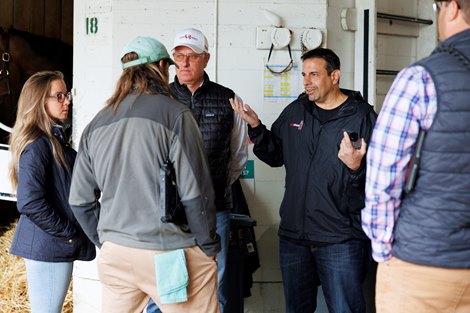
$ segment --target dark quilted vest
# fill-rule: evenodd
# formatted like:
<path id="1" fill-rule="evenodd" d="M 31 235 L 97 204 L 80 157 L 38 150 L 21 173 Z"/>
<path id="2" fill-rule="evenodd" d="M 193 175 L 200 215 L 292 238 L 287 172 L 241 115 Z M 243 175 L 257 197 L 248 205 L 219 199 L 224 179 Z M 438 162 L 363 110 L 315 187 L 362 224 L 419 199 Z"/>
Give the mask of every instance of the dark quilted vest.
<path id="1" fill-rule="evenodd" d="M 470 29 L 456 35 L 443 42 L 429 57 L 417 63 L 429 70 L 437 90 L 438 107 L 436 116 L 431 129 L 427 132 L 423 147 L 422 160 L 415 191 L 403 199 L 399 216 L 394 233 L 395 237 L 392 254 L 403 260 L 418 264 L 451 268 L 470 268 L 470 64 L 455 49 L 468 58 L 470 57 Z"/>
<path id="2" fill-rule="evenodd" d="M 230 144 L 231 132 L 233 127 L 234 113 L 229 102 L 229 98 L 234 98 L 234 92 L 225 87 L 210 81 L 205 72 L 204 83 L 192 96 L 186 85 L 180 85 L 176 76 L 174 81 L 170 86 L 177 99 L 191 109 L 201 131 L 206 152 L 207 152 L 211 175 L 213 182 L 215 191 L 217 212 L 229 209 L 232 207 L 231 189 L 229 185 L 229 170 L 228 165 L 231 157 L 230 148 Z"/>

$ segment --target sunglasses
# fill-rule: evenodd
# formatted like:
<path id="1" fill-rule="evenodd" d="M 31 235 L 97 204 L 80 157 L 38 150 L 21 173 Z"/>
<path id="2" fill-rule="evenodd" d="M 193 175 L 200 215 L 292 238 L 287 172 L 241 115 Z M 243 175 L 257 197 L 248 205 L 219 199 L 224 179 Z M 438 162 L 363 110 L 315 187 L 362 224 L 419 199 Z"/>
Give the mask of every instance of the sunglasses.
<path id="1" fill-rule="evenodd" d="M 51 98 L 56 98 L 59 103 L 63 103 L 65 100 L 66 98 L 68 101 L 72 101 L 72 96 L 71 92 L 64 93 L 60 92 L 57 93 L 53 95 L 47 96 Z"/>

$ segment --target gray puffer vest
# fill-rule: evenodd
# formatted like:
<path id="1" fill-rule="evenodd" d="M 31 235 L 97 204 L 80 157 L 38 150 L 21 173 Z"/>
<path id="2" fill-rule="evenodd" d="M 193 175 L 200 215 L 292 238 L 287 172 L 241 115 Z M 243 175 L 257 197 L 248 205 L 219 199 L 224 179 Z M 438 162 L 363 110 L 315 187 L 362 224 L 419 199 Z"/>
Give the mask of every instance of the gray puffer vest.
<path id="1" fill-rule="evenodd" d="M 425 67 L 431 75 L 437 91 L 438 109 L 431 129 L 427 132 L 423 147 L 419 174 L 414 193 L 404 196 L 394 233 L 395 237 L 392 254 L 402 260 L 418 264 L 450 268 L 470 268 L 470 83 L 470 61 L 464 59 L 470 57 L 470 29 L 448 39 L 438 46 L 432 55 L 415 64 Z"/>

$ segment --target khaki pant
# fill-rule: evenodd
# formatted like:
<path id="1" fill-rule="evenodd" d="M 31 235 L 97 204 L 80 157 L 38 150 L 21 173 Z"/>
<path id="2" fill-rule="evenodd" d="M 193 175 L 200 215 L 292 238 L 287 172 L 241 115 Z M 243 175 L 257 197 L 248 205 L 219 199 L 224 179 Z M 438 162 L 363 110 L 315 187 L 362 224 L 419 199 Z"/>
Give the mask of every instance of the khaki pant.
<path id="1" fill-rule="evenodd" d="M 219 313 L 219 306 L 216 292 L 217 288 L 217 263 L 205 255 L 203 251 L 197 246 L 184 249 L 189 277 L 189 284 L 187 288 L 188 302 L 169 304 L 161 304 L 157 293 L 154 262 L 154 255 L 165 251 L 148 250 L 125 247 L 109 242 L 105 242 L 99 254 L 98 265 L 99 276 L 102 286 L 102 313 L 128 313 L 132 312 L 141 313 L 148 302 L 150 295 L 162 311 L 166 313 L 174 312 L 179 313 L 184 312 L 199 313 Z"/>
<path id="2" fill-rule="evenodd" d="M 396 258 L 390 260 L 379 264 L 377 272 L 376 295 L 376 305 L 377 313 L 470 313 L 470 269 L 452 269 L 418 265 L 402 261 Z"/>

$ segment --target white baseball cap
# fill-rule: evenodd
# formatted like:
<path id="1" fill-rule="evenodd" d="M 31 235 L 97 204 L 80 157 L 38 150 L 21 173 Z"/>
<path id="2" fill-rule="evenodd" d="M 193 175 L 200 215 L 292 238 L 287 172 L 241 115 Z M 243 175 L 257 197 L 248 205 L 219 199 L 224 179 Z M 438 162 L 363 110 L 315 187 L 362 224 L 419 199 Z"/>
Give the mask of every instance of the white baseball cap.
<path id="1" fill-rule="evenodd" d="M 199 53 L 208 53 L 208 43 L 207 39 L 202 32 L 193 28 L 189 28 L 182 31 L 175 36 L 174 44 L 172 50 L 174 50 L 179 46 L 185 46 L 191 48 L 194 52 Z"/>

